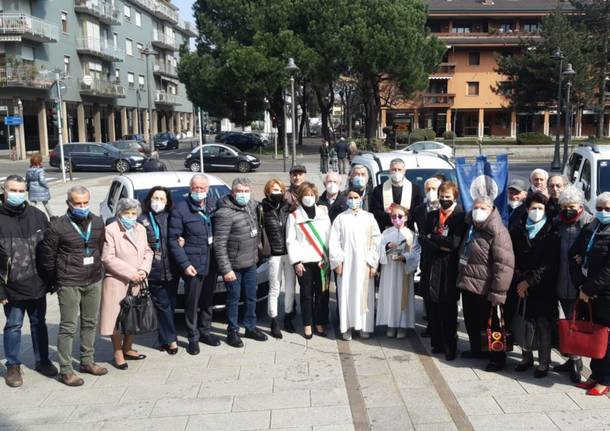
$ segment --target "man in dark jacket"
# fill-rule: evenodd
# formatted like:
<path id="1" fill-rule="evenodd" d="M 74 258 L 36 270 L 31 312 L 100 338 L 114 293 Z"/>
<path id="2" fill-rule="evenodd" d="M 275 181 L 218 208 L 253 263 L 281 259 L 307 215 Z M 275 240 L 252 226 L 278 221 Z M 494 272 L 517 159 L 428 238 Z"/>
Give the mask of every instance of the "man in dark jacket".
<path id="1" fill-rule="evenodd" d="M 298 197 L 298 191 L 301 184 L 306 181 L 306 177 L 307 171 L 305 165 L 295 165 L 290 168 L 289 174 L 290 176 L 290 184 L 284 195 L 284 200 L 290 204 L 290 213 L 296 209 L 298 202 L 297 195 Z"/>
<path id="2" fill-rule="evenodd" d="M 170 216 L 168 242 L 171 255 L 180 269 L 184 279 L 185 289 L 185 318 L 188 341 L 187 352 L 192 355 L 200 354 L 199 341 L 210 346 L 220 346 L 220 339 L 210 332 L 212 319 L 213 295 L 216 280 L 216 275 L 213 263 L 212 245 L 214 241 L 213 235 L 212 220 L 216 201 L 208 196 L 209 186 L 209 179 L 203 174 L 195 174 L 190 181 L 190 194 L 185 200 L 176 204 Z M 179 238 L 184 238 L 184 243 L 183 247 L 179 242 Z"/>
<path id="3" fill-rule="evenodd" d="M 320 146 L 320 173 L 325 174 L 328 170 L 329 147 L 329 145 L 327 139 L 323 139 Z"/>
<path id="4" fill-rule="evenodd" d="M 346 168 L 348 153 L 348 144 L 345 138 L 341 137 L 337 143 L 335 147 L 337 154 L 338 162 L 339 174 L 346 174 Z"/>
<path id="5" fill-rule="evenodd" d="M 361 191 L 362 193 L 361 201 L 362 209 L 369 211 L 369 201 L 371 194 L 371 188 L 369 180 L 369 174 L 367 168 L 362 165 L 354 165 L 351 169 L 348 178 L 348 186 Z M 333 221 L 339 214 L 348 209 L 347 200 L 347 190 L 339 194 L 333 204 L 329 208 L 329 218 Z"/>
<path id="6" fill-rule="evenodd" d="M 256 325 L 256 292 L 257 288 L 256 267 L 258 255 L 259 234 L 257 216 L 257 203 L 250 199 L 250 191 L 251 183 L 249 179 L 240 176 L 232 182 L 232 193 L 221 200 L 216 214 L 214 230 L 215 240 L 215 253 L 219 271 L 223 276 L 227 291 L 226 308 L 228 323 L 228 332 L 227 343 L 234 347 L 242 347 L 243 343 L 239 335 L 238 306 L 242 290 L 244 293 L 245 310 L 243 321 L 245 328 L 245 337 L 264 342 L 268 338 Z"/>
<path id="7" fill-rule="evenodd" d="M 49 377 L 57 375 L 57 368 L 49 361 L 49 347 L 46 320 L 46 285 L 36 270 L 37 249 L 49 222 L 43 212 L 25 202 L 26 184 L 25 179 L 16 175 L 10 175 L 6 180 L 4 186 L 4 200 L 0 210 L 0 304 L 3 304 L 6 317 L 3 339 L 7 371 L 5 378 L 7 386 L 18 387 L 23 383 L 20 366 L 21 330 L 26 312 L 29 316 L 34 355 L 36 360 L 35 369 L 42 374 Z"/>
<path id="8" fill-rule="evenodd" d="M 564 191 L 568 184 L 568 180 L 567 177 L 561 174 L 551 174 L 547 181 L 547 187 L 548 195 L 549 199 L 547 207 L 547 215 L 550 219 L 554 220 L 559 214 L 561 210 L 559 203 L 559 198 L 562 192 Z"/>
<path id="9" fill-rule="evenodd" d="M 89 209 L 90 193 L 84 186 L 73 186 L 68 190 L 67 197 L 68 210 L 66 214 L 53 221 L 45 233 L 40 249 L 40 256 L 38 263 L 41 275 L 57 290 L 60 313 L 60 322 L 57 347 L 61 379 L 63 383 L 69 386 L 81 386 L 85 381 L 75 373 L 72 367 L 72 346 L 78 323 L 80 309 L 80 371 L 99 376 L 106 374 L 107 370 L 94 362 L 94 349 L 102 287 L 103 270 L 101 256 L 104 240 L 104 223 L 100 217 L 92 214 Z"/>
<path id="10" fill-rule="evenodd" d="M 331 208 L 333 208 L 337 202 L 342 181 L 341 176 L 337 172 L 331 171 L 325 176 L 324 180 L 325 190 L 320 197 L 319 201 L 319 205 L 325 206 L 329 209 L 329 213 L 332 212 L 331 223 L 341 210 L 331 212 Z"/>
<path id="11" fill-rule="evenodd" d="M 524 202 L 528 195 L 528 187 L 525 181 L 517 178 L 510 181 L 508 188 L 509 201 L 508 202 L 509 217 L 508 226 L 509 230 L 520 224 L 526 215 L 527 211 Z"/>

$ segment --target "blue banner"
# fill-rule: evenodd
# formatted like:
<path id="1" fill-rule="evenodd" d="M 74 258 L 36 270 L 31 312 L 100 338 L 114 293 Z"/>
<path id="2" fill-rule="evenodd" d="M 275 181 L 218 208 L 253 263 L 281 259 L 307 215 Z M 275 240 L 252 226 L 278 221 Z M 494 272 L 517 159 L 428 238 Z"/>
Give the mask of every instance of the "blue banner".
<path id="1" fill-rule="evenodd" d="M 481 196 L 487 196 L 492 199 L 505 224 L 508 224 L 508 205 L 507 200 L 508 172 L 509 168 L 508 163 L 508 156 L 505 154 L 496 156 L 496 163 L 490 163 L 485 156 L 478 156 L 473 164 L 467 164 L 465 157 L 456 158 L 456 171 L 462 204 L 466 212 L 471 211 L 474 199 Z"/>

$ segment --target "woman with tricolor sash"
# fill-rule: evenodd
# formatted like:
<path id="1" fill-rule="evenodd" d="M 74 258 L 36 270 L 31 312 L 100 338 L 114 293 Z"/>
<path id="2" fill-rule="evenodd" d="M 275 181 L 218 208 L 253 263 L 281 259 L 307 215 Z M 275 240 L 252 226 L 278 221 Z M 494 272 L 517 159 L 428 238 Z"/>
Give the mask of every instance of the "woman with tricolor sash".
<path id="1" fill-rule="evenodd" d="M 307 340 L 312 338 L 314 325 L 316 334 L 320 336 L 326 336 L 325 328 L 328 323 L 329 315 L 329 291 L 330 269 L 328 254 L 328 245 L 331 225 L 326 206 L 316 205 L 318 198 L 318 192 L 316 186 L 310 183 L 303 183 L 299 188 L 297 209 L 289 215 L 286 228 L 286 241 L 290 263 L 294 266 L 295 272 L 298 278 L 300 289 L 300 300 L 304 331 L 304 336 Z"/>

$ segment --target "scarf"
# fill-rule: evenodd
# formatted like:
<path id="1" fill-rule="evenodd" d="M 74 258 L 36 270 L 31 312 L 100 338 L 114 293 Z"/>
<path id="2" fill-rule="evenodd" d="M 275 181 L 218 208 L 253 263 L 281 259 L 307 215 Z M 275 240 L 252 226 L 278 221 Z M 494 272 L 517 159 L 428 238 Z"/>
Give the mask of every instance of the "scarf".
<path id="1" fill-rule="evenodd" d="M 527 231 L 528 235 L 528 237 L 530 240 L 536 237 L 536 236 L 542 228 L 546 222 L 546 215 L 543 219 L 536 223 L 532 222 L 528 217 L 525 227 Z"/>
<path id="2" fill-rule="evenodd" d="M 439 222 L 437 227 L 435 233 L 442 236 L 445 229 L 448 218 L 450 217 L 453 212 L 453 208 L 448 209 L 445 213 L 445 211 L 441 209 L 439 212 Z"/>
<path id="3" fill-rule="evenodd" d="M 577 214 L 573 217 L 569 219 L 565 218 L 562 211 L 561 213 L 560 211 L 559 217 L 560 221 L 568 225 L 573 225 L 579 220 L 581 216 L 584 211 L 584 208 L 580 208 L 580 209 Z"/>

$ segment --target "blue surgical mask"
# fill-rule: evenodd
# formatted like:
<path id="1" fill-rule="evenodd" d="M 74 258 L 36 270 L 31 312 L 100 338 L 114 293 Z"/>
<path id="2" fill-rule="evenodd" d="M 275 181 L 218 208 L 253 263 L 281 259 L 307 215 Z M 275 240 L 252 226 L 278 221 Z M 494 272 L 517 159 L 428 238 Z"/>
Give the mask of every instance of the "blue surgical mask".
<path id="1" fill-rule="evenodd" d="M 365 187 L 366 181 L 364 177 L 360 176 L 356 176 L 352 178 L 352 183 L 354 187 L 360 189 Z"/>
<path id="2" fill-rule="evenodd" d="M 21 206 L 25 201 L 25 192 L 7 192 L 6 199 L 7 204 L 11 206 L 16 207 Z"/>
<path id="3" fill-rule="evenodd" d="M 75 217 L 80 218 L 87 218 L 90 212 L 90 208 L 88 207 L 80 208 L 82 207 L 71 207 L 71 212 Z"/>
<path id="4" fill-rule="evenodd" d="M 137 222 L 137 219 L 135 218 L 129 218 L 122 216 L 120 216 L 119 219 L 122 225 L 128 230 L 133 228 Z"/>
<path id="5" fill-rule="evenodd" d="M 606 211 L 597 211 L 595 215 L 597 219 L 600 223 L 605 225 L 610 223 L 610 212 Z"/>
<path id="6" fill-rule="evenodd" d="M 191 198 L 196 202 L 200 202 L 206 199 L 207 197 L 207 192 L 191 192 Z"/>
<path id="7" fill-rule="evenodd" d="M 235 200 L 238 205 L 243 206 L 247 205 L 250 200 L 250 193 L 248 192 L 237 192 L 235 195 Z"/>
<path id="8" fill-rule="evenodd" d="M 353 209 L 357 209 L 361 207 L 361 200 L 359 199 L 348 199 L 347 202 L 348 207 L 353 210 Z"/>

